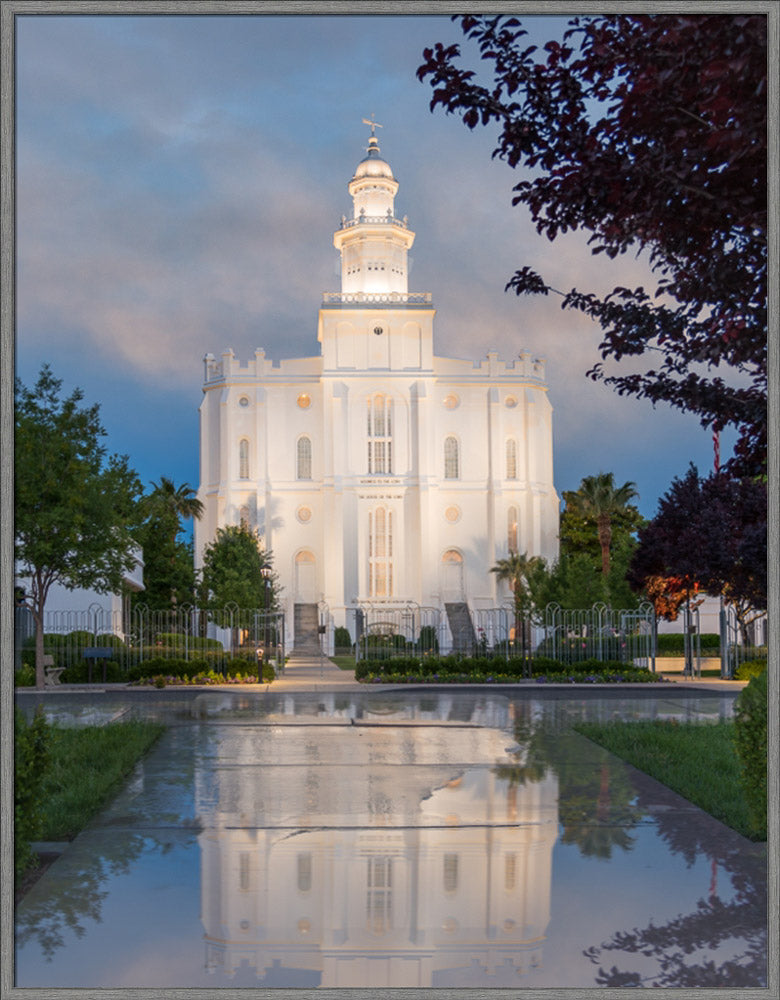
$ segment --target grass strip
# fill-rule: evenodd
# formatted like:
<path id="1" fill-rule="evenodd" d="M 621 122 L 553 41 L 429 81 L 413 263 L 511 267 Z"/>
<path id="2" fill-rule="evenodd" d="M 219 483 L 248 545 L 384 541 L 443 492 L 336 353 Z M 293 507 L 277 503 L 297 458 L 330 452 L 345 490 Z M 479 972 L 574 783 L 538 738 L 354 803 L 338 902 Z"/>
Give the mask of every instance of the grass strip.
<path id="1" fill-rule="evenodd" d="M 765 841 L 767 837 L 766 825 L 757 830 L 750 821 L 747 803 L 742 789 L 739 762 L 733 745 L 734 721 L 723 720 L 713 723 L 679 723 L 674 720 L 597 723 L 578 723 L 574 729 L 660 782 L 733 829 L 752 840 Z"/>
<path id="2" fill-rule="evenodd" d="M 340 668 L 338 669 L 349 671 L 354 671 L 355 667 L 355 659 L 354 654 L 337 654 L 328 658 Z"/>
<path id="3" fill-rule="evenodd" d="M 164 724 L 135 720 L 97 727 L 71 728 L 52 727 L 51 756 L 42 788 L 43 824 L 39 839 L 49 841 L 71 840 L 114 794 L 123 780 L 130 774 L 138 760 L 147 752 L 165 729 Z"/>

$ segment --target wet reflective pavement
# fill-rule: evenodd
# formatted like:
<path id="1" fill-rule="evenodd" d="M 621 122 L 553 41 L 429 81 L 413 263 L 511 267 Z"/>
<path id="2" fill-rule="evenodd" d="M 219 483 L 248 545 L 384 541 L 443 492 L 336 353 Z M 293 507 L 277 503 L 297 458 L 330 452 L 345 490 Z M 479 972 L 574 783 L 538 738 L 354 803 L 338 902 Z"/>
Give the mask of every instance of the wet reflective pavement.
<path id="1" fill-rule="evenodd" d="M 577 720 L 621 718 L 715 719 L 730 716 L 735 692 L 648 691 L 344 690 L 327 691 L 119 691 L 47 694 L 43 700 L 49 716 L 75 725 L 138 716 L 161 719 L 170 726 L 112 804 L 74 841 L 21 902 L 17 910 L 16 984 L 21 987 L 502 988 L 625 986 L 761 987 L 766 981 L 766 847 L 753 844 L 572 730 Z M 29 712 L 40 696 L 18 699 Z"/>

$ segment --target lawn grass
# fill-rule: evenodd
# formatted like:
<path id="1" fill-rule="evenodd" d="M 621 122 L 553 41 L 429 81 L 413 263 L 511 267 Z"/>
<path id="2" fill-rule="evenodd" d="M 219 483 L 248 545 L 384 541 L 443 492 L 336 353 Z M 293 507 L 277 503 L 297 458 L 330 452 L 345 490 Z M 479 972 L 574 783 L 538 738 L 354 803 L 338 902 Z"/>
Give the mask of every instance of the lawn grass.
<path id="1" fill-rule="evenodd" d="M 41 797 L 43 822 L 40 839 L 46 841 L 63 841 L 72 839 L 113 795 L 122 781 L 165 729 L 163 724 L 138 720 L 77 729 L 52 727 L 50 764 L 45 775 Z"/>
<path id="2" fill-rule="evenodd" d="M 716 723 L 684 723 L 657 721 L 597 723 L 579 723 L 574 729 L 665 785 L 725 824 L 752 840 L 766 841 L 766 826 L 756 830 L 751 823 L 740 779 L 740 767 L 733 743 L 734 721 L 721 720 Z"/>
<path id="3" fill-rule="evenodd" d="M 355 659 L 354 654 L 341 654 L 328 657 L 334 663 L 342 670 L 354 671 L 355 667 Z"/>

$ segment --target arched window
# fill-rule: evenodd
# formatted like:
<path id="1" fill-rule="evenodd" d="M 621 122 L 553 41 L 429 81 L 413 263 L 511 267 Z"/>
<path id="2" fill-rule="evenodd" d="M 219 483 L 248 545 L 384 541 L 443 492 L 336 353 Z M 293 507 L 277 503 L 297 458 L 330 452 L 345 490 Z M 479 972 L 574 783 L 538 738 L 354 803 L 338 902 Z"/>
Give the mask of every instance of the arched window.
<path id="1" fill-rule="evenodd" d="M 302 480 L 310 480 L 312 477 L 312 459 L 311 440 L 308 436 L 303 436 L 298 439 L 297 446 L 297 479 Z"/>
<path id="2" fill-rule="evenodd" d="M 518 512 L 516 506 L 509 506 L 507 514 L 507 545 L 510 553 L 516 553 L 518 550 Z"/>
<path id="3" fill-rule="evenodd" d="M 368 543 L 369 565 L 369 597 L 393 597 L 393 512 L 381 506 L 369 512 L 369 534 Z"/>
<path id="4" fill-rule="evenodd" d="M 250 527 L 250 510 L 248 505 L 242 505 L 239 510 L 239 522 L 241 526 L 247 529 Z"/>
<path id="5" fill-rule="evenodd" d="M 457 479 L 459 476 L 459 452 L 457 439 L 453 436 L 448 436 L 444 442 L 444 479 Z"/>
<path id="6" fill-rule="evenodd" d="M 244 479 L 249 479 L 249 443 L 247 439 L 241 439 L 239 442 L 239 478 Z"/>
<path id="7" fill-rule="evenodd" d="M 515 439 L 511 438 L 506 441 L 506 479 L 513 480 L 517 479 L 517 448 Z"/>
<path id="8" fill-rule="evenodd" d="M 392 399 L 382 394 L 378 393 L 367 400 L 368 474 L 392 474 Z"/>

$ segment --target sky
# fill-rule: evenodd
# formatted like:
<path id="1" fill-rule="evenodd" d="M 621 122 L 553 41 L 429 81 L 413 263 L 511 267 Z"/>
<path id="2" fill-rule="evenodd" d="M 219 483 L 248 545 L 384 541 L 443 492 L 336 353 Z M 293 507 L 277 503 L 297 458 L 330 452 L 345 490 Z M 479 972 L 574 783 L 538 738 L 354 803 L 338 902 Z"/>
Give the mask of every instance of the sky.
<path id="1" fill-rule="evenodd" d="M 317 312 L 324 291 L 339 291 L 338 259 L 331 237 L 352 206 L 346 187 L 365 151 L 369 132 L 362 119 L 376 116 L 381 150 L 400 184 L 395 215 L 406 216 L 415 235 L 409 291 L 431 292 L 436 310 L 434 345 L 436 355 L 480 360 L 492 349 L 509 361 L 524 349 L 545 358 L 553 420 L 555 485 L 559 492 L 576 489 L 584 476 L 613 471 L 617 483 L 635 482 L 640 512 L 651 518 L 674 476 L 683 476 L 692 460 L 704 475 L 713 467 L 713 440 L 695 416 L 627 397 L 585 377 L 599 357 L 600 327 L 561 308 L 554 297 L 517 297 L 503 288 L 516 269 L 528 264 L 557 288 L 605 292 L 620 284 L 655 287 L 644 262 L 629 255 L 614 261 L 592 256 L 580 233 L 550 241 L 536 234 L 525 206 L 511 207 L 512 187 L 525 175 L 493 157 L 496 129 L 467 129 L 459 118 L 429 109 L 431 86 L 416 79 L 424 47 L 464 40 L 448 16 L 60 15 L 17 17 L 16 375 L 29 386 L 44 363 L 49 363 L 67 393 L 80 386 L 87 404 L 99 403 L 107 451 L 127 455 L 146 487 L 164 476 L 198 487 L 198 407 L 202 398 L 203 356 L 230 348 L 244 361 L 260 346 L 271 359 L 317 355 Z M 534 43 L 560 36 L 565 20 L 540 16 L 523 18 Z M 465 64 L 478 69 L 478 53 L 464 43 Z M 720 456 L 727 459 L 734 436 L 722 435 Z"/>

